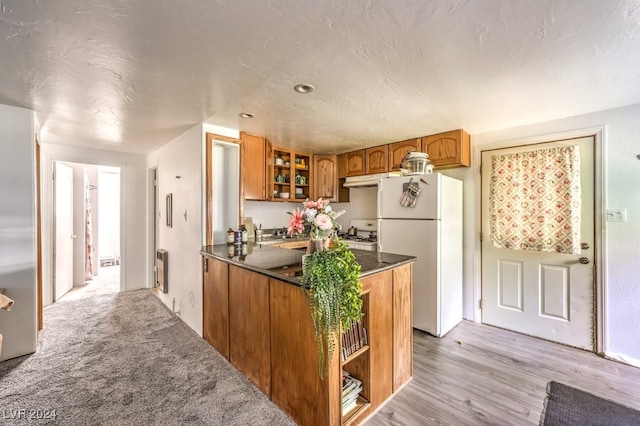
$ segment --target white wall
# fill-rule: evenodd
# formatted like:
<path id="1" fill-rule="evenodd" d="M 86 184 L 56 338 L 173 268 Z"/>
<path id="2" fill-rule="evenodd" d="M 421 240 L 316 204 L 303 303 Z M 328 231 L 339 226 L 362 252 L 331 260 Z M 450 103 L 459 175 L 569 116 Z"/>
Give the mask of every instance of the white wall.
<path id="1" fill-rule="evenodd" d="M 640 104 L 626 107 L 494 132 L 472 135 L 472 143 L 475 148 L 503 141 L 514 141 L 596 127 L 605 126 L 603 141 L 604 153 L 604 208 L 627 209 L 627 222 L 603 222 L 602 247 L 605 257 L 603 265 L 598 265 L 604 271 L 605 301 L 604 299 L 606 337 L 604 349 L 606 355 L 640 367 L 640 307 L 640 263 L 638 255 L 640 251 L 640 192 L 638 185 L 640 181 L 640 161 L 636 156 L 640 154 Z M 480 261 L 477 238 L 480 231 L 478 194 L 475 188 L 479 178 L 476 161 L 473 168 L 452 170 L 451 175 L 464 179 L 465 199 L 464 203 L 465 217 L 465 318 L 473 318 L 479 292 L 479 277 L 476 272 Z"/>
<path id="2" fill-rule="evenodd" d="M 37 332 L 35 241 L 35 217 L 36 213 L 35 194 L 35 174 L 34 137 L 36 128 L 33 111 L 25 109 L 0 105 L 0 195 L 0 273 L 0 287 L 6 289 L 5 295 L 14 300 L 15 304 L 11 311 L 0 310 L 0 332 L 4 339 L 0 361 L 34 352 L 36 348 Z"/>
<path id="3" fill-rule="evenodd" d="M 121 290 L 130 290 L 148 287 L 146 237 L 146 177 L 145 156 L 119 152 L 97 150 L 84 147 L 46 144 L 46 140 L 42 140 L 41 155 L 42 179 L 42 204 L 43 208 L 42 221 L 43 251 L 43 302 L 45 306 L 51 303 L 52 243 L 52 165 L 53 160 L 119 167 L 121 168 L 121 238 Z"/>
<path id="4" fill-rule="evenodd" d="M 147 156 L 147 170 L 156 167 L 158 171 L 159 205 L 161 213 L 158 248 L 168 251 L 168 294 L 159 293 L 160 299 L 172 310 L 174 300 L 178 303 L 181 319 L 201 336 L 202 334 L 202 278 L 200 249 L 202 245 L 202 151 L 203 147 L 202 126 L 196 126 Z M 173 194 L 173 227 L 169 228 L 166 224 L 165 197 L 168 193 Z M 186 211 L 187 219 L 183 219 Z"/>
<path id="5" fill-rule="evenodd" d="M 348 230 L 350 219 L 375 219 L 377 215 L 377 187 L 359 187 L 350 189 L 350 201 L 347 203 L 330 203 L 334 211 L 346 210 L 344 214 L 338 218 L 338 222 L 342 227 L 344 231 Z M 260 224 L 266 229 L 287 227 L 290 217 L 289 213 L 298 207 L 302 208 L 302 203 L 286 202 L 273 202 L 247 201 L 244 206 L 245 210 L 244 212 L 246 217 L 251 217 L 256 227 Z"/>

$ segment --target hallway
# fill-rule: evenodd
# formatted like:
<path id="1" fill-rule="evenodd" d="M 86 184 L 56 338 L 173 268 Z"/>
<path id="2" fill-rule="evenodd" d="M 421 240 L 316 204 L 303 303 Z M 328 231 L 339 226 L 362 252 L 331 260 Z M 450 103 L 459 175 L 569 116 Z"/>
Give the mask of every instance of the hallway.
<path id="1" fill-rule="evenodd" d="M 120 291 L 120 265 L 113 265 L 115 266 L 101 267 L 99 270 L 99 274 L 92 280 L 87 282 L 84 287 L 74 287 L 58 301 L 68 301 L 81 299 L 98 295 L 116 293 Z"/>

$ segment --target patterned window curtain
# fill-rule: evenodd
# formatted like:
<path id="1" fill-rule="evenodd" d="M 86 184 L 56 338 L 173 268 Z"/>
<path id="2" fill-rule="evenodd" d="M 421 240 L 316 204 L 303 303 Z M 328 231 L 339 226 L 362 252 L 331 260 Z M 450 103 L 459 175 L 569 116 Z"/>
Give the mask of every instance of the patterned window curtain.
<path id="1" fill-rule="evenodd" d="M 516 153 L 492 156 L 489 192 L 490 214 L 490 239 L 493 247 L 517 250 L 525 250 L 571 254 L 580 254 L 581 191 L 580 180 L 580 159 L 578 146 L 567 146 L 520 153 Z"/>

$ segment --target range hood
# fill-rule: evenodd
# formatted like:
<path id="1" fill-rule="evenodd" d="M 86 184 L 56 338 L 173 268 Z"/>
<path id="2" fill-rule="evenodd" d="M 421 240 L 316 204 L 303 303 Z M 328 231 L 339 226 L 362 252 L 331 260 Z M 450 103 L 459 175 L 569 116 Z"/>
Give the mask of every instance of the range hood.
<path id="1" fill-rule="evenodd" d="M 358 187 L 377 186 L 380 179 L 384 179 L 392 177 L 396 177 L 401 176 L 401 172 L 386 172 L 384 173 L 373 174 L 367 175 L 356 176 L 350 177 L 346 177 L 343 187 L 349 188 L 354 187 Z"/>

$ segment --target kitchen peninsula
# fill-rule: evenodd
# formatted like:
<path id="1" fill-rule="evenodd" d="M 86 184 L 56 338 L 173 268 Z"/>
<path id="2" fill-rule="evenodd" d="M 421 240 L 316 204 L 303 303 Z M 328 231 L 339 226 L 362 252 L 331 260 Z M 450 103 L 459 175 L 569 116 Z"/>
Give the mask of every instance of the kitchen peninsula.
<path id="1" fill-rule="evenodd" d="M 415 257 L 369 251 L 353 250 L 362 271 L 363 324 L 367 334 L 367 344 L 343 360 L 340 341 L 330 361 L 329 376 L 322 381 L 318 372 L 318 352 L 309 307 L 300 286 L 303 252 L 249 242 L 245 254 L 229 250 L 226 245 L 206 246 L 202 248 L 203 264 L 203 334 L 205 339 L 300 425 L 324 425 L 359 424 L 379 408 L 412 377 L 412 268 Z M 343 370 L 363 383 L 356 407 L 342 415 L 342 374 Z"/>

